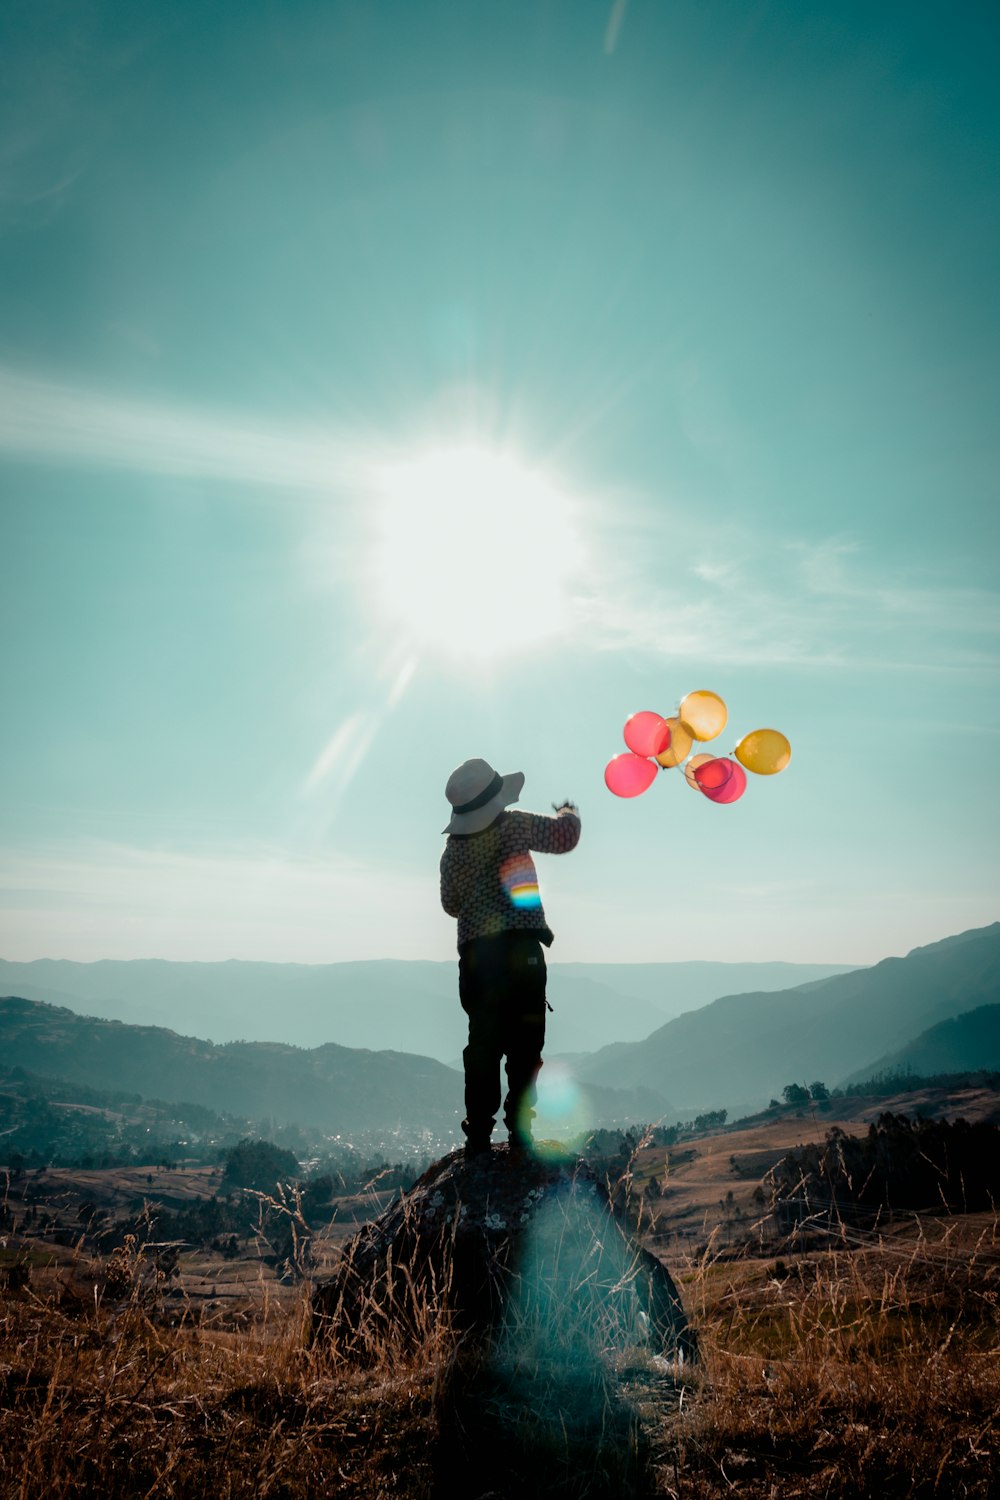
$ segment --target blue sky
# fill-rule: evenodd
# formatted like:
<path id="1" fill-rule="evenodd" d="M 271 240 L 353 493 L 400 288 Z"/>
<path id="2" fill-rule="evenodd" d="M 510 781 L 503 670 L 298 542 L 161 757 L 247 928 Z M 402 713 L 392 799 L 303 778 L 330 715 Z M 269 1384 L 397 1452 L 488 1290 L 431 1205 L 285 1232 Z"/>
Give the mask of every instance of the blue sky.
<path id="1" fill-rule="evenodd" d="M 9 958 L 449 958 L 455 929 L 436 904 L 445 779 L 467 755 L 526 772 L 525 807 L 574 797 L 585 821 L 580 849 L 539 869 L 558 960 L 775 959 L 868 962 L 997 917 L 997 175 L 996 19 L 990 6 L 616 0 L 118 6 L 33 0 L 5 12 L 0 199 L 0 694 L 0 953 Z M 601 776 L 632 710 L 672 712 L 686 691 L 717 690 L 731 709 L 722 749 L 756 726 L 782 728 L 794 747 L 789 770 L 718 808 L 666 773 L 634 803 L 611 798 Z"/>

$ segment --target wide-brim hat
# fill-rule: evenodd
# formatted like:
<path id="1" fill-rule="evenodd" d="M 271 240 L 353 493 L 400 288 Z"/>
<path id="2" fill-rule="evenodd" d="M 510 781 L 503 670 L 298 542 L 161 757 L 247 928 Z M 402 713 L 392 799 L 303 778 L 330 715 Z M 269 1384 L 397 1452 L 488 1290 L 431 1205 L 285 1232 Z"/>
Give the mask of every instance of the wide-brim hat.
<path id="1" fill-rule="evenodd" d="M 445 794 L 453 809 L 449 824 L 442 832 L 448 834 L 470 834 L 479 832 L 488 827 L 505 807 L 518 801 L 524 782 L 524 774 L 520 772 L 501 775 L 486 761 L 478 758 L 468 760 L 453 771 L 446 785 Z"/>

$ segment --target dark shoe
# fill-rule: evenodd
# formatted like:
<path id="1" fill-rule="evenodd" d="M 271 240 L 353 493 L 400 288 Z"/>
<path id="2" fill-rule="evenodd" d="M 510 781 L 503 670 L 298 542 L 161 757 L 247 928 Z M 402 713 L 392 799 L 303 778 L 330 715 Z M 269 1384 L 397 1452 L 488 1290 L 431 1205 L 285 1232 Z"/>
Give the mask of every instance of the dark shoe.
<path id="1" fill-rule="evenodd" d="M 487 1157 L 491 1154 L 491 1146 L 489 1141 L 471 1140 L 466 1143 L 464 1150 L 464 1157 L 467 1162 L 472 1160 Z"/>
<path id="2" fill-rule="evenodd" d="M 534 1141 L 531 1135 L 522 1131 L 510 1133 L 508 1139 L 508 1148 L 510 1156 L 523 1159 L 533 1154 Z"/>

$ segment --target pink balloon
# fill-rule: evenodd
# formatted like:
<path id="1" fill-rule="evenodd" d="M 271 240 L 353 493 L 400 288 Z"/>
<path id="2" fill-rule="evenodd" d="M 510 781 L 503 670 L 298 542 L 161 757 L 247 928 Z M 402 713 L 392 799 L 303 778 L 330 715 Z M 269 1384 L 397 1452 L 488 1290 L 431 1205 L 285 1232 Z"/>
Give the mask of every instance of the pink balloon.
<path id="1" fill-rule="evenodd" d="M 656 777 L 659 768 L 655 763 L 628 751 L 614 756 L 605 768 L 604 777 L 608 789 L 617 796 L 625 798 L 635 797 L 646 791 Z"/>
<path id="2" fill-rule="evenodd" d="M 697 767 L 694 773 L 696 781 L 703 792 L 716 792 L 722 790 L 728 785 L 732 774 L 731 767 L 733 763 L 725 758 L 713 757 Z"/>
<path id="3" fill-rule="evenodd" d="M 733 803 L 742 796 L 746 788 L 747 780 L 746 773 L 740 764 L 730 758 L 715 758 L 696 768 L 694 775 L 700 789 L 708 799 L 720 804 Z"/>
<path id="4" fill-rule="evenodd" d="M 629 749 L 637 755 L 647 757 L 659 755 L 669 748 L 671 740 L 670 727 L 662 716 L 652 711 L 641 711 L 631 715 L 626 722 L 624 729 L 624 740 Z"/>

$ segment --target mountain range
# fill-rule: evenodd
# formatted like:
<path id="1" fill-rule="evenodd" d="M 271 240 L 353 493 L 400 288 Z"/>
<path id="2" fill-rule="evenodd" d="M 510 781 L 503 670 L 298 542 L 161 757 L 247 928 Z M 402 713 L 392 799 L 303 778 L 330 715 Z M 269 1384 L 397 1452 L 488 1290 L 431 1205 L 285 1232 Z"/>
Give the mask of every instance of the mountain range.
<path id="1" fill-rule="evenodd" d="M 401 1134 L 411 1140 L 427 1133 L 442 1140 L 456 1136 L 463 1111 L 463 1075 L 432 1058 L 398 1052 L 348 1048 L 331 1043 L 305 1050 L 282 1043 L 212 1043 L 165 1029 L 81 1016 L 66 1008 L 20 997 L 0 998 L 0 1056 L 5 1066 L 94 1088 L 122 1090 L 173 1103 L 193 1104 L 263 1122 L 308 1126 L 330 1135 Z M 613 1088 L 585 1083 L 580 1091 L 580 1121 L 590 1125 L 627 1123 L 636 1119 L 658 1117 L 670 1107 L 659 1095 L 639 1087 L 625 1094 Z"/>
<path id="2" fill-rule="evenodd" d="M 892 1068 L 926 1074 L 1000 1066 L 1000 922 L 877 963 L 783 990 L 725 995 L 658 1025 L 640 1042 L 617 1042 L 573 1059 L 573 1070 L 587 1124 L 677 1118 L 725 1107 L 734 1114 L 757 1109 L 790 1082 L 843 1084 Z M 288 1044 L 287 1014 L 295 1007 L 267 989 L 273 1029 L 283 1040 L 214 1043 L 162 1027 L 78 1015 L 75 1009 L 24 996 L 0 1000 L 0 1057 L 6 1065 L 93 1086 L 126 1089 L 156 1099 L 190 1102 L 256 1119 L 307 1124 L 332 1134 L 365 1131 L 453 1134 L 462 1113 L 462 1075 L 420 1049 L 387 1051 L 346 1046 L 342 1035 L 309 1049 Z M 208 1021 L 217 971 L 227 971 L 233 995 L 272 981 L 268 965 L 26 965 L 46 978 L 84 979 L 109 989 L 109 973 L 131 997 L 129 1007 L 145 1010 L 144 979 L 155 978 L 153 1011 L 172 990 L 192 1004 L 189 969 L 203 976 L 203 1021 Z M 427 1027 L 443 977 L 448 976 L 448 1055 L 460 1046 L 451 965 L 336 965 L 361 972 L 350 1011 L 365 1009 L 364 979 L 375 983 L 386 969 L 398 986 L 417 972 L 425 985 L 408 992 L 409 1013 Z M 615 987 L 630 981 L 637 1005 L 649 1005 L 669 966 L 644 965 L 625 977 L 608 965 Z M 554 988 L 556 1011 L 602 984 L 587 972 L 568 972 Z M 384 1023 L 382 1039 L 412 1034 L 398 1017 Z M 325 1011 L 330 1032 L 344 1010 Z M 604 985 L 611 998 L 621 990 Z"/>
<path id="3" fill-rule="evenodd" d="M 904 1047 L 880 1058 L 857 1074 L 844 1080 L 848 1084 L 862 1082 L 876 1073 L 893 1074 L 910 1073 L 923 1076 L 944 1073 L 964 1073 L 987 1069 L 1000 1069 L 1000 1003 L 981 1006 L 939 1023 L 921 1033 Z"/>
<path id="4" fill-rule="evenodd" d="M 85 963 L 45 959 L 24 964 L 0 960 L 0 993 L 39 1000 L 101 1018 L 162 1027 L 219 1041 L 281 1042 L 310 1049 L 332 1042 L 344 1047 L 378 1049 L 386 1046 L 452 1063 L 459 1057 L 464 1041 L 455 963 L 377 960 L 326 965 L 277 964 L 239 961 L 199 963 L 146 960 Z M 748 990 L 767 992 L 848 971 L 850 966 L 771 963 L 739 964 L 690 962 L 671 964 L 550 964 L 548 992 L 553 1011 L 548 1024 L 549 1054 L 591 1052 L 611 1042 L 641 1040 L 671 1018 L 722 996 Z"/>
<path id="5" fill-rule="evenodd" d="M 462 1076 L 434 1059 L 387 1051 L 359 1051 L 330 1043 L 307 1052 L 281 1043 L 234 1043 L 219 1045 L 159 1028 L 79 1016 L 67 1009 L 20 997 L 0 998 L 0 1055 L 6 1065 L 95 1087 L 132 1091 L 150 1099 L 190 1103 L 256 1120 L 308 1124 L 331 1134 L 371 1131 L 427 1131 L 443 1135 L 454 1133 L 462 1114 Z"/>
<path id="6" fill-rule="evenodd" d="M 753 993 L 728 996 L 667 1022 L 639 1044 L 613 1044 L 578 1062 L 580 1078 L 603 1085 L 613 1078 L 616 1088 L 646 1087 L 674 1099 L 683 1113 L 715 1103 L 732 1111 L 756 1108 L 790 1082 L 824 1081 L 829 1085 L 872 1074 L 924 1032 L 943 1021 L 1000 1001 L 1000 922 L 917 949 L 902 958 L 887 958 L 876 965 L 771 994 Z"/>

